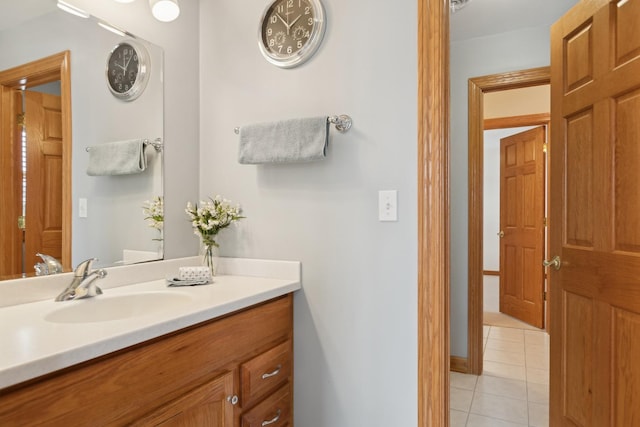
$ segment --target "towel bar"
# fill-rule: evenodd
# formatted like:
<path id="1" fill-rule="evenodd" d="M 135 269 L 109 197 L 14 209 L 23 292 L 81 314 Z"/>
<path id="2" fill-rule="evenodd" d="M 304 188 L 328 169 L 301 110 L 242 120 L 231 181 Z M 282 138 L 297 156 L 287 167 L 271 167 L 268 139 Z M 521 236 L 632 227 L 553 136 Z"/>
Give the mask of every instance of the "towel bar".
<path id="1" fill-rule="evenodd" d="M 352 120 L 350 116 L 346 115 L 336 115 L 334 116 L 329 116 L 327 119 L 328 122 L 334 124 L 337 130 L 342 133 L 346 132 L 351 128 L 352 124 Z M 237 134 L 241 133 L 240 132 L 240 127 L 235 127 L 233 131 Z"/>
<path id="2" fill-rule="evenodd" d="M 158 152 L 161 152 L 163 148 L 162 140 L 161 138 L 157 138 L 153 141 L 151 141 L 147 139 L 143 140 L 143 143 L 145 146 L 150 145 Z M 89 152 L 91 149 L 91 147 L 86 147 L 86 151 Z"/>

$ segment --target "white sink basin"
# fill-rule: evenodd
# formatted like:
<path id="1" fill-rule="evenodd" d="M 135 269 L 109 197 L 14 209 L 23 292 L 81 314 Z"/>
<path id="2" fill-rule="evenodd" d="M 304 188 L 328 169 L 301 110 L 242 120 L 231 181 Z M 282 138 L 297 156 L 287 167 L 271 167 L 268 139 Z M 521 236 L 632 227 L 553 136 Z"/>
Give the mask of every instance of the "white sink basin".
<path id="1" fill-rule="evenodd" d="M 100 295 L 95 297 L 73 301 L 59 302 L 61 307 L 45 315 L 45 320 L 55 323 L 79 323 L 102 322 L 127 319 L 166 312 L 193 302 L 192 297 L 182 293 L 166 291 L 158 291 L 156 292 L 143 292 L 116 296 Z"/>

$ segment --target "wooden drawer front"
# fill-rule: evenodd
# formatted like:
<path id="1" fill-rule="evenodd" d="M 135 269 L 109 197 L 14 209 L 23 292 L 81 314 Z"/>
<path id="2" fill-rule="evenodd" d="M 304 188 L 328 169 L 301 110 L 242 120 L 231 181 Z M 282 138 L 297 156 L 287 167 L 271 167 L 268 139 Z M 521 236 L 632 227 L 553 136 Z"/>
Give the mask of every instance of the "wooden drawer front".
<path id="1" fill-rule="evenodd" d="M 292 369 L 292 340 L 288 340 L 283 343 L 257 356 L 241 365 L 241 393 L 243 407 L 249 407 L 255 401 L 259 399 L 268 392 L 276 388 L 290 378 Z"/>
<path id="2" fill-rule="evenodd" d="M 292 402 L 290 390 L 290 383 L 287 384 L 260 403 L 255 407 L 249 411 L 245 412 L 242 417 L 242 427 L 285 427 L 291 425 L 291 406 Z"/>

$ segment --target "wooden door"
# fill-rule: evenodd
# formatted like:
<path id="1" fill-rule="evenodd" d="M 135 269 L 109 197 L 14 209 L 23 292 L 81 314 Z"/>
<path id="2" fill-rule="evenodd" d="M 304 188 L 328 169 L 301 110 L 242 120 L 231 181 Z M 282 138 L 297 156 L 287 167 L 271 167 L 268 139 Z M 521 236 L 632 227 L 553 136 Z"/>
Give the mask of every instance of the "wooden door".
<path id="1" fill-rule="evenodd" d="M 581 2 L 551 27 L 552 56 L 551 64 L 552 82 L 551 191 L 550 256 L 560 256 L 560 270 L 549 267 L 551 300 L 550 426 L 640 426 L 640 0 L 591 0 Z"/>
<path id="2" fill-rule="evenodd" d="M 543 298 L 544 286 L 542 262 L 544 254 L 544 183 L 545 171 L 543 146 L 545 142 L 545 127 L 541 126 L 501 139 L 500 204 L 500 224 L 501 228 L 500 251 L 500 311 L 539 328 L 544 327 L 544 303 Z"/>
<path id="3" fill-rule="evenodd" d="M 45 94 L 26 90 L 25 95 L 25 116 L 27 140 L 27 162 L 25 252 L 25 266 L 27 273 L 33 272 L 32 267 L 39 260 L 35 254 L 40 252 L 62 260 L 62 150 L 63 146 L 61 100 L 60 96 Z"/>
<path id="4" fill-rule="evenodd" d="M 181 427 L 205 426 L 210 427 L 233 427 L 233 404 L 226 398 L 233 396 L 233 384 L 234 380 L 233 373 L 230 372 L 202 385 L 189 392 L 172 402 L 163 406 L 132 425 L 138 427 L 146 426 Z"/>

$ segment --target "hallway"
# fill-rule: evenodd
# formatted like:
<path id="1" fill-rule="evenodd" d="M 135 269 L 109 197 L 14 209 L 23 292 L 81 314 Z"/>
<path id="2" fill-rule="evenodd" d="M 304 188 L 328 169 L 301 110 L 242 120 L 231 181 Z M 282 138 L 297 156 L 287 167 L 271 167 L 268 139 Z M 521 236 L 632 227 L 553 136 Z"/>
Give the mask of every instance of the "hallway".
<path id="1" fill-rule="evenodd" d="M 489 325 L 484 325 L 484 375 L 478 376 L 451 372 L 450 407 L 451 407 L 451 427 L 477 427 L 548 426 L 549 343 L 549 336 L 546 331 Z"/>

